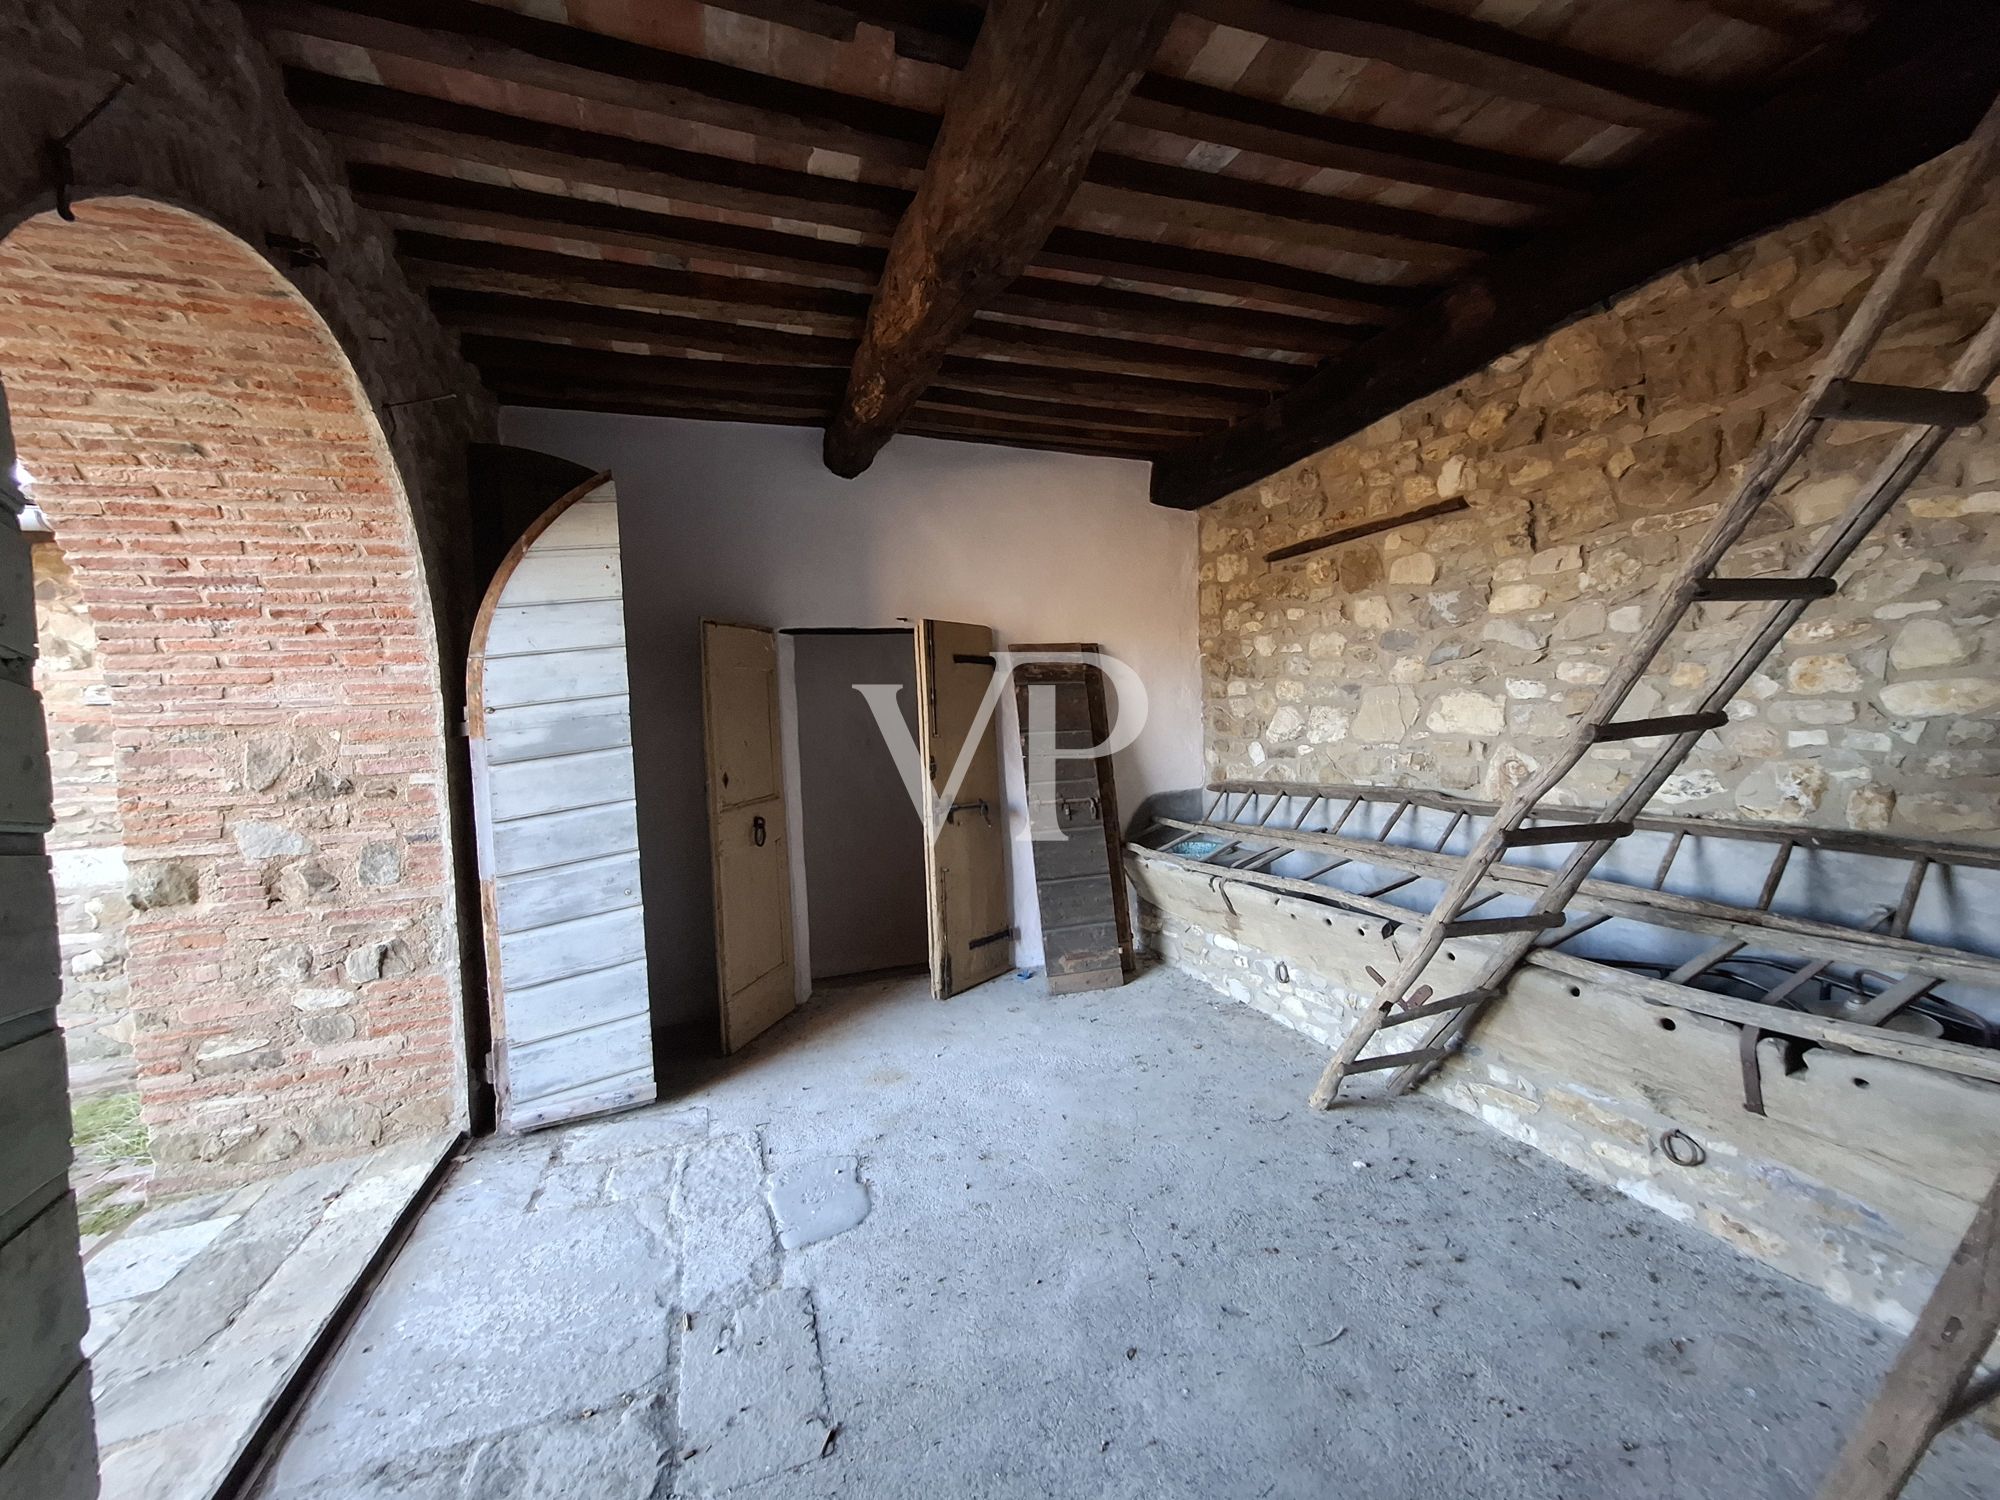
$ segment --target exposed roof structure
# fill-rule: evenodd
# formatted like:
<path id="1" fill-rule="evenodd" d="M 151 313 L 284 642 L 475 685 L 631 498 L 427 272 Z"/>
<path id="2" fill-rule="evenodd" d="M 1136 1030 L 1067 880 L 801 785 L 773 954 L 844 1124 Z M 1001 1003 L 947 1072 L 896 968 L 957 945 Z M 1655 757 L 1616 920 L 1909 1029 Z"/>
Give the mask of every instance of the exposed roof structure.
<path id="1" fill-rule="evenodd" d="M 1149 61 L 1102 85 L 1116 112 L 1067 136 L 1077 160 L 1045 225 L 1017 212 L 1026 264 L 979 266 L 930 352 L 906 359 L 907 409 L 881 414 L 873 445 L 894 431 L 1156 459 L 1155 498 L 1197 506 L 1312 451 L 1654 273 L 1882 180 L 1962 137 L 2000 79 L 1992 7 L 1932 0 L 1198 0 L 1161 20 Z M 946 110 L 970 110 L 962 80 L 984 13 L 960 0 L 250 0 L 300 110 L 338 143 L 358 193 L 397 225 L 401 255 L 496 393 L 510 402 L 756 422 L 854 425 L 851 377 L 890 244 L 925 176 Z M 989 61 L 975 88 L 993 96 L 996 78 L 1068 110 L 1049 58 L 1017 50 Z M 1060 26 L 1073 4 L 1027 0 L 1016 27 Z"/>

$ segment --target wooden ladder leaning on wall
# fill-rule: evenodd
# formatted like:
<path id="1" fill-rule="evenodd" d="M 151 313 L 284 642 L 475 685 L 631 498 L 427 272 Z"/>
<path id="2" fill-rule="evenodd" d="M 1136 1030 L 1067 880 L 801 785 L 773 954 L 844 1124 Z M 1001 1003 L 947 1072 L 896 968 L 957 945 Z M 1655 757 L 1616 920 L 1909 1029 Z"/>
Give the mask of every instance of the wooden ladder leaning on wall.
<path id="1" fill-rule="evenodd" d="M 1826 357 L 1789 420 L 1764 446 L 1703 540 L 1676 574 L 1658 609 L 1552 759 L 1508 797 L 1426 917 L 1411 951 L 1360 1016 L 1311 1095 L 1315 1108 L 1330 1108 L 1351 1074 L 1394 1067 L 1390 1093 L 1406 1093 L 1446 1056 L 1482 1010 L 1495 1001 L 1540 934 L 1565 924 L 1565 909 L 1601 856 L 1634 829 L 1634 820 L 1705 732 L 1728 722 L 1725 707 L 1812 601 L 1837 592 L 1836 573 L 1956 430 L 1979 423 L 1987 412 L 1986 390 L 2000 373 L 2000 310 L 1975 334 L 1940 389 L 1871 384 L 1854 379 L 1888 324 L 1900 296 L 1929 262 L 2000 154 L 2000 102 L 1995 102 L 1905 235 Z M 1828 421 L 1889 422 L 1906 430 L 1844 515 L 1829 526 L 1801 572 L 1784 576 L 1726 577 L 1719 571 L 1752 521 Z M 1618 721 L 1616 713 L 1681 623 L 1703 603 L 1767 603 L 1753 635 L 1691 711 Z M 1662 742 L 1600 822 L 1535 821 L 1540 801 L 1597 745 L 1648 739 Z M 1479 889 L 1510 849 L 1556 843 L 1576 846 L 1527 912 L 1498 918 L 1466 915 L 1498 893 Z M 1469 989 L 1438 1001 L 1414 990 L 1445 941 L 1470 937 L 1500 938 Z M 1382 1030 L 1424 1020 L 1432 1023 L 1414 1049 L 1364 1058 L 1361 1053 Z"/>

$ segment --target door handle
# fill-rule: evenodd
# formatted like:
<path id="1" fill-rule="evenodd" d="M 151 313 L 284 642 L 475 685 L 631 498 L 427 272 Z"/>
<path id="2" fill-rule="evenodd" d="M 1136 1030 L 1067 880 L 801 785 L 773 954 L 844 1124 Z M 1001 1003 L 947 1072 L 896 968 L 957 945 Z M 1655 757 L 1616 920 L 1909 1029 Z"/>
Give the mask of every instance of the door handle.
<path id="1" fill-rule="evenodd" d="M 755 846 L 762 847 L 767 843 L 767 828 L 765 818 L 761 815 L 755 815 L 752 822 L 752 841 Z"/>

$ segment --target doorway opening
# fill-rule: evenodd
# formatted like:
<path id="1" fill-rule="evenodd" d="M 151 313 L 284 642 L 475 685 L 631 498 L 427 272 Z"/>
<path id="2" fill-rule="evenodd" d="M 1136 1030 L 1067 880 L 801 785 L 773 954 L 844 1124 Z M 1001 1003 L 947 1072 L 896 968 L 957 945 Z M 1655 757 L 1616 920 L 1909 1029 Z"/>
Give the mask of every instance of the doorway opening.
<path id="1" fill-rule="evenodd" d="M 860 684 L 893 684 L 912 742 L 917 734 L 917 679 L 912 629 L 895 627 L 878 629 L 792 630 L 791 644 L 810 982 L 814 984 L 923 970 L 929 961 L 922 822 Z"/>
<path id="2" fill-rule="evenodd" d="M 137 1494 L 169 1463 L 194 1487 L 226 1471 L 302 1352 L 426 1174 L 461 1111 L 443 717 L 430 608 L 410 515 L 393 461 L 345 355 L 309 303 L 250 246 L 198 215 L 148 200 L 103 197 L 23 221 L 0 240 L 0 365 L 34 546 L 39 692 L 50 752 L 64 990 L 58 1012 L 70 1060 L 93 1386 L 106 1496 Z"/>

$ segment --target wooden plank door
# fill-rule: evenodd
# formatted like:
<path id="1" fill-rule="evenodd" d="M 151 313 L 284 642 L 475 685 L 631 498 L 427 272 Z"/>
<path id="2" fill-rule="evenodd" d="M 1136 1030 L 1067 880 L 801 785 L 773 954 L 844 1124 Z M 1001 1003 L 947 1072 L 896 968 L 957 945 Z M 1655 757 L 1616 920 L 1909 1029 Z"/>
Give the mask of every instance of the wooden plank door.
<path id="1" fill-rule="evenodd" d="M 702 670 L 722 1044 L 726 1053 L 738 1050 L 790 1012 L 795 1004 L 789 857 L 781 756 L 776 636 L 771 629 L 703 621 Z"/>
<path id="2" fill-rule="evenodd" d="M 1137 969 L 1123 866 L 1123 844 L 1111 758 L 1082 755 L 1109 740 L 1108 714 L 1101 669 L 1082 661 L 1017 663 L 1014 674 L 1022 736 L 1033 861 L 1047 981 L 1051 993 L 1068 993 L 1121 986 Z M 1014 646 L 1018 653 L 1096 654 L 1093 642 Z"/>
<path id="3" fill-rule="evenodd" d="M 617 501 L 610 477 L 601 475 L 551 508 L 505 558 L 476 621 L 469 671 L 469 716 L 498 1096 L 502 1127 L 520 1131 L 641 1104 L 656 1098 L 637 834 Z"/>
<path id="4" fill-rule="evenodd" d="M 1014 935 L 1006 873 L 1007 833 L 992 691 L 995 671 L 993 632 L 987 626 L 922 619 L 916 628 L 919 740 L 929 791 L 925 813 L 927 894 L 931 982 L 934 995 L 942 1000 L 1010 970 Z M 955 789 L 950 782 L 963 755 L 967 763 Z"/>
<path id="5" fill-rule="evenodd" d="M 79 1345 L 88 1323 L 75 1203 L 67 1182 L 71 1134 L 64 1041 L 56 1020 L 60 984 L 55 896 L 43 840 L 53 821 L 44 723 L 31 678 L 36 642 L 29 545 L 16 520 L 23 501 L 13 482 L 14 451 L 8 428 L 4 392 L 0 392 L 0 1306 L 0 1495 L 73 1500 L 98 1494 L 89 1373 Z"/>

